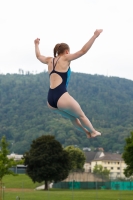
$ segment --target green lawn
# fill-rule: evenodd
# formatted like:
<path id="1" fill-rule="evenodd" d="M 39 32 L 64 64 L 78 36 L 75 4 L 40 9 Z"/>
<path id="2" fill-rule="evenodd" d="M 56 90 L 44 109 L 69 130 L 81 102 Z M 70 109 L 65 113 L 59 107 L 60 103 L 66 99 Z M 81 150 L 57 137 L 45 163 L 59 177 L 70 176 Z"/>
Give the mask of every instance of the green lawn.
<path id="1" fill-rule="evenodd" d="M 70 191 L 63 190 L 61 191 L 34 191 L 36 190 L 26 192 L 22 190 L 23 191 L 15 192 L 6 192 L 5 190 L 4 199 L 5 200 L 15 200 L 17 195 L 18 196 L 20 197 L 20 200 L 58 200 L 132 200 L 133 198 L 133 192 L 131 191 L 111 191 L 103 190 L 105 191 L 97 190 L 99 191 L 93 190 L 88 190 Z"/>
<path id="2" fill-rule="evenodd" d="M 16 200 L 16 197 L 19 196 L 21 200 L 132 200 L 133 198 L 133 191 L 128 191 L 100 190 L 70 190 L 52 189 L 48 191 L 36 191 L 35 188 L 41 184 L 36 183 L 35 185 L 30 178 L 26 175 L 25 174 L 21 174 L 17 176 L 6 176 L 3 178 L 3 182 L 5 187 L 4 194 L 4 200 Z M 15 189 L 10 189 L 10 188 L 14 188 Z"/>
<path id="3" fill-rule="evenodd" d="M 16 176 L 9 175 L 5 176 L 2 181 L 3 182 L 5 187 L 8 188 L 23 188 L 34 189 L 39 186 L 43 184 L 35 183 L 31 182 L 33 181 L 26 175 L 24 174 L 20 174 Z"/>

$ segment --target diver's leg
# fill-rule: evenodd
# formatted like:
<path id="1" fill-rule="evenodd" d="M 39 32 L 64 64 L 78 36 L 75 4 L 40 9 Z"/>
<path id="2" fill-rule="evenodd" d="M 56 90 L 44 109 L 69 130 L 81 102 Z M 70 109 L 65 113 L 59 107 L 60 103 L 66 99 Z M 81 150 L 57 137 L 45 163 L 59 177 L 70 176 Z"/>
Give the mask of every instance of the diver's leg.
<path id="1" fill-rule="evenodd" d="M 78 118 L 83 127 L 88 130 L 91 134 L 91 137 L 95 137 L 99 135 L 101 135 L 101 133 L 95 130 L 88 118 L 86 117 L 80 106 L 76 100 L 67 93 L 69 92 L 67 92 L 63 94 L 59 99 L 57 103 L 57 106 L 59 110 L 63 111 L 76 118 Z"/>
<path id="2" fill-rule="evenodd" d="M 53 111 L 56 113 L 60 114 L 64 117 L 70 120 L 77 130 L 78 130 L 83 133 L 87 133 L 86 134 L 89 139 L 91 136 L 90 132 L 85 128 L 83 127 L 79 120 L 80 119 L 78 119 L 71 115 L 63 111 L 52 107 L 48 104 L 48 106 L 51 110 L 52 108 L 52 112 Z"/>

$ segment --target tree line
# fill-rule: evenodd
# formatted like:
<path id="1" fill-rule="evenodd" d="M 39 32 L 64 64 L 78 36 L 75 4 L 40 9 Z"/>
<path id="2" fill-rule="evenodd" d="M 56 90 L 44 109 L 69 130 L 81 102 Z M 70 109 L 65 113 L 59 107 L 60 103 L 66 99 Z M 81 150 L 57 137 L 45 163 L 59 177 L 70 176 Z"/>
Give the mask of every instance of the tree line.
<path id="1" fill-rule="evenodd" d="M 77 131 L 70 122 L 70 121 L 58 115 L 51 112 L 48 108 L 46 103 L 47 101 L 47 94 L 49 87 L 49 77 L 47 72 L 33 75 L 29 73 L 25 74 L 12 74 L 0 75 L 0 137 L 5 135 L 10 144 L 9 150 L 21 154 L 30 148 L 31 141 L 42 135 L 52 135 L 65 147 L 71 145 L 76 145 L 81 148 L 88 147 L 93 150 L 98 147 L 103 147 L 105 151 L 115 152 L 117 151 L 122 152 L 125 144 L 125 139 L 133 129 L 132 121 L 133 117 L 133 81 L 116 77 L 109 77 L 98 75 L 94 75 L 79 73 L 72 73 L 68 90 L 71 95 L 78 101 L 85 113 L 92 123 L 94 127 L 102 133 L 102 137 L 98 137 L 90 140 L 86 138 L 86 135 Z"/>

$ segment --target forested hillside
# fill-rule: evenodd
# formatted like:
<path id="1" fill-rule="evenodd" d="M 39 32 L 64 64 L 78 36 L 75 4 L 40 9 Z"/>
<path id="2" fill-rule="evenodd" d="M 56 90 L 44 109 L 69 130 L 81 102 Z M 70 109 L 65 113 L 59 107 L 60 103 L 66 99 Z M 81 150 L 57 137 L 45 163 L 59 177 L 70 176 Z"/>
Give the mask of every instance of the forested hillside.
<path id="1" fill-rule="evenodd" d="M 14 74 L 0 75 L 0 136 L 5 135 L 10 144 L 10 150 L 16 153 L 24 153 L 29 147 L 32 140 L 44 134 L 50 134 L 55 135 L 56 139 L 61 142 L 63 146 L 72 145 L 77 145 L 80 147 L 89 147 L 93 148 L 102 147 L 107 151 L 118 151 L 122 152 L 125 142 L 125 138 L 133 129 L 133 81 L 116 77 L 107 77 L 99 75 L 93 75 L 78 73 L 72 73 L 68 90 L 70 93 L 80 104 L 85 113 L 93 124 L 95 128 L 102 132 L 102 136 L 91 139 L 87 139 L 85 134 L 78 132 L 69 121 L 58 115 L 51 112 L 48 108 L 46 103 L 47 99 L 47 94 L 49 86 L 49 77 L 46 71 L 37 75 L 29 74 L 25 75 L 21 74 Z"/>

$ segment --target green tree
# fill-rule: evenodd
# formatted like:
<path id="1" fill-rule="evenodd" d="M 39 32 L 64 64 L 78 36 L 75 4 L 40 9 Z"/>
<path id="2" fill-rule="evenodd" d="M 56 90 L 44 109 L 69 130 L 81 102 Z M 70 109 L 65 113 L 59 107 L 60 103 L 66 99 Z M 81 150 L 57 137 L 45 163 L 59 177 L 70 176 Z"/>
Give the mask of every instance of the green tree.
<path id="1" fill-rule="evenodd" d="M 9 159 L 7 156 L 9 153 L 8 148 L 7 150 L 8 144 L 6 140 L 6 138 L 7 137 L 3 136 L 0 142 L 0 181 L 2 181 L 2 179 L 5 175 L 9 175 L 9 174 L 13 175 L 17 175 L 12 171 L 11 172 L 10 168 L 17 165 L 18 163 L 16 161 L 15 162 L 13 158 Z"/>
<path id="2" fill-rule="evenodd" d="M 32 141 L 31 147 L 29 151 L 25 153 L 24 158 L 24 164 L 27 165 L 27 173 L 31 179 L 35 182 L 39 182 L 40 183 L 44 181 L 45 185 L 45 190 L 49 189 L 48 188 L 48 183 L 52 181 L 57 182 L 63 180 L 68 176 L 70 169 L 70 161 L 69 154 L 65 151 L 60 143 L 56 140 L 54 136 L 48 135 L 44 135 Z"/>
<path id="3" fill-rule="evenodd" d="M 85 161 L 85 156 L 83 152 L 80 148 L 73 146 L 67 146 L 65 149 L 69 154 L 71 162 L 71 169 L 75 170 L 78 169 L 83 169 L 83 168 Z"/>
<path id="4" fill-rule="evenodd" d="M 133 174 L 133 130 L 130 134 L 132 135 L 127 138 L 126 139 L 126 144 L 124 148 L 124 152 L 122 157 L 123 157 L 124 160 L 127 165 L 126 169 L 124 171 L 125 176 L 128 177 L 132 176 Z"/>
<path id="5" fill-rule="evenodd" d="M 94 167 L 93 172 L 94 174 L 99 176 L 103 178 L 109 178 L 110 170 L 106 169 L 104 169 L 102 165 L 97 165 L 97 163 Z"/>

